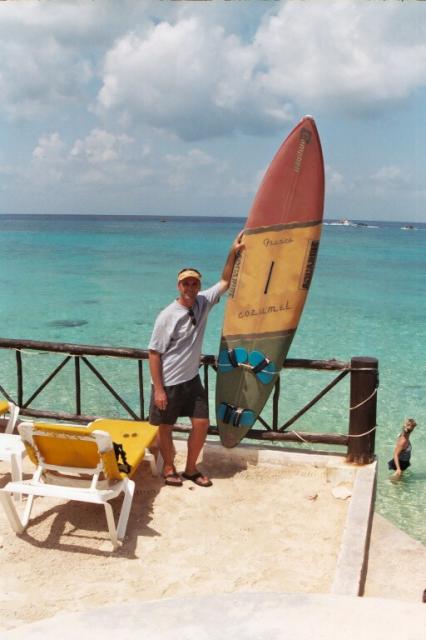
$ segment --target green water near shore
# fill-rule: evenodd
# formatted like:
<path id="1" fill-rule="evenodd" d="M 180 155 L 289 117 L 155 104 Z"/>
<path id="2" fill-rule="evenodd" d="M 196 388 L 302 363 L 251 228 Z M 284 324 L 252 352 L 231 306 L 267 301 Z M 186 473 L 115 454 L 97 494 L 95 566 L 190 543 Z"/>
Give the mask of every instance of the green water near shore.
<path id="1" fill-rule="evenodd" d="M 168 218 L 165 222 L 158 218 L 100 217 L 2 216 L 1 231 L 4 249 L 0 256 L 0 284 L 3 292 L 0 337 L 146 348 L 156 314 L 175 296 L 175 271 L 189 263 L 201 269 L 206 287 L 214 283 L 219 275 L 230 244 L 244 221 L 227 218 Z M 395 223 L 375 223 L 367 227 L 325 226 L 316 271 L 302 319 L 288 356 L 293 358 L 350 360 L 354 356 L 378 357 L 380 374 L 376 442 L 379 465 L 377 511 L 425 544 L 424 505 L 426 501 L 426 410 L 424 400 L 426 389 L 426 366 L 424 358 L 426 303 L 426 226 L 408 232 Z M 347 433 L 349 409 L 349 376 L 294 425 L 300 431 Z M 284 369 L 281 375 L 280 422 L 285 422 L 338 374 Z M 407 415 L 416 416 L 419 426 L 412 436 L 413 450 L 412 465 L 400 483 L 390 483 L 387 467 L 400 426 Z M 99 369 L 131 406 L 138 410 L 137 363 L 105 358 L 99 360 Z M 34 407 L 74 412 L 73 371 L 69 364 L 35 401 Z M 88 370 L 82 369 L 83 407 L 85 413 L 125 415 L 121 408 Z M 61 357 L 37 353 L 23 353 L 26 399 L 60 361 Z M 217 352 L 223 316 L 223 302 L 212 311 L 202 351 L 211 355 Z M 0 349 L 1 386 L 16 395 L 15 353 Z M 210 375 L 211 416 L 213 421 L 214 375 Z M 145 398 L 149 398 L 148 370 L 145 366 Z M 262 413 L 270 421 L 271 402 Z"/>

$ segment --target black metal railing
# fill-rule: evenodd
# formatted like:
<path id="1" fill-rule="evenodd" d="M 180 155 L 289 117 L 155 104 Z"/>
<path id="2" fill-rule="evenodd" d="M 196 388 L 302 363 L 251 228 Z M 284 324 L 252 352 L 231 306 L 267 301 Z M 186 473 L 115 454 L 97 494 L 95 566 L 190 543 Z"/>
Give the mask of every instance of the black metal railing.
<path id="1" fill-rule="evenodd" d="M 133 421 L 146 418 L 144 383 L 144 364 L 148 357 L 148 350 L 110 347 L 0 338 L 0 348 L 15 351 L 16 375 L 16 398 L 9 393 L 0 382 L 0 394 L 20 405 L 20 413 L 25 416 L 82 422 L 88 422 L 101 416 L 86 414 L 83 409 L 81 376 L 83 367 L 90 371 Z M 378 361 L 373 357 L 352 358 L 351 362 L 330 360 L 287 359 L 282 368 L 337 372 L 337 376 L 330 382 L 305 405 L 283 424 L 279 424 L 280 377 L 277 378 L 272 397 L 272 419 L 270 423 L 261 416 L 257 419 L 264 429 L 251 429 L 246 437 L 262 441 L 282 441 L 317 443 L 342 446 L 347 446 L 347 460 L 362 464 L 372 461 L 374 454 L 378 376 Z M 298 432 L 288 429 L 348 375 L 350 375 L 349 425 L 347 434 Z M 137 392 L 139 408 L 135 411 L 92 361 L 98 357 L 111 357 L 136 361 Z M 37 409 L 31 405 L 66 366 L 74 366 L 74 413 L 55 410 Z M 28 396 L 24 394 L 25 373 L 23 357 L 26 351 L 63 354 L 64 358 Z M 216 370 L 216 358 L 211 355 L 203 355 L 201 362 L 205 387 L 208 393 L 210 371 Z M 175 431 L 186 432 L 190 428 L 183 425 L 175 425 Z M 208 433 L 218 435 L 217 426 L 211 425 Z"/>

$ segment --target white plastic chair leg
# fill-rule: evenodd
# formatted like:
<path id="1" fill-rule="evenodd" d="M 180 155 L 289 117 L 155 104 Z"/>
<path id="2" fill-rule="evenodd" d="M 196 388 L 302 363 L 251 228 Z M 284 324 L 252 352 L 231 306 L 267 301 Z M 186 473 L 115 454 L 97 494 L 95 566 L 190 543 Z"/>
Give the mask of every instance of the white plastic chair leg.
<path id="1" fill-rule="evenodd" d="M 114 551 L 119 546 L 118 543 L 117 532 L 115 524 L 114 516 L 113 511 L 111 505 L 107 502 L 105 502 L 104 505 L 108 529 L 113 547 Z"/>
<path id="2" fill-rule="evenodd" d="M 149 461 L 152 475 L 156 477 L 160 475 L 162 470 L 163 464 L 163 459 L 160 452 L 158 450 L 157 459 L 152 452 L 146 452 L 144 458 L 145 460 Z"/>
<path id="3" fill-rule="evenodd" d="M 25 529 L 27 526 L 30 518 L 35 496 L 36 498 L 35 494 L 28 494 L 24 491 L 20 492 L 21 499 L 23 494 L 27 495 L 27 499 L 24 511 L 20 520 L 21 524 Z M 42 468 L 39 466 L 34 474 L 33 479 L 35 482 L 39 482 L 42 474 Z"/>
<path id="4" fill-rule="evenodd" d="M 133 499 L 135 487 L 135 482 L 128 479 L 125 486 L 124 491 L 124 497 L 122 506 L 118 522 L 117 529 L 117 536 L 119 540 L 123 540 L 125 536 L 126 531 L 131 507 Z"/>
<path id="5" fill-rule="evenodd" d="M 17 482 L 22 482 L 22 454 L 19 452 L 14 452 L 10 454 L 10 458 L 11 472 L 12 481 Z M 22 499 L 22 494 L 16 493 L 14 495 L 14 499 L 18 501 Z"/>
<path id="6" fill-rule="evenodd" d="M 155 461 L 155 471 L 153 471 L 153 475 L 156 476 L 161 476 L 162 472 L 163 472 L 164 462 L 163 458 L 160 451 L 158 451 L 157 459 Z"/>
<path id="7" fill-rule="evenodd" d="M 15 533 L 19 534 L 24 533 L 25 527 L 18 513 L 9 493 L 7 493 L 4 491 L 0 491 L 0 501 L 2 505 L 7 518 L 11 527 Z"/>
<path id="8" fill-rule="evenodd" d="M 10 458 L 11 472 L 12 481 L 19 482 L 17 481 L 22 481 L 22 459 L 20 454 L 14 452 L 10 454 Z"/>
<path id="9" fill-rule="evenodd" d="M 8 520 L 12 528 L 16 533 L 20 534 L 24 532 L 29 522 L 35 495 L 28 495 L 27 501 L 22 515 L 21 517 L 11 497 L 11 493 L 7 492 L 4 490 L 0 490 L 0 500 Z M 13 492 L 15 496 L 17 495 L 21 497 L 23 493 Z"/>
<path id="10" fill-rule="evenodd" d="M 5 433 L 12 433 L 14 430 L 19 414 L 19 407 L 16 405 L 12 405 L 10 404 L 9 418 L 8 422 L 6 426 Z"/>
<path id="11" fill-rule="evenodd" d="M 35 495 L 28 495 L 27 498 L 26 504 L 21 520 L 23 527 L 26 528 L 28 524 L 30 517 L 35 497 Z"/>

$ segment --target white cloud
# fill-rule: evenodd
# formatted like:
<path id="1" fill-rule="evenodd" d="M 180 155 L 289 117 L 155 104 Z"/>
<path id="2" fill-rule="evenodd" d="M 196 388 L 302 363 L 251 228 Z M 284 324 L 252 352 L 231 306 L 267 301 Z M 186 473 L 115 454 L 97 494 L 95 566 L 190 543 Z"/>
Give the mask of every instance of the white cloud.
<path id="1" fill-rule="evenodd" d="M 375 187 L 380 190 L 398 190 L 402 188 L 404 189 L 411 183 L 411 177 L 399 167 L 391 165 L 392 166 L 383 166 L 371 176 L 370 180 Z"/>
<path id="2" fill-rule="evenodd" d="M 343 201 L 349 193 L 381 199 L 386 192 L 408 198 L 423 175 L 423 159 L 419 150 L 417 168 L 414 157 L 404 171 L 401 147 L 417 105 L 423 110 L 426 80 L 426 24 L 422 2 L 320 2 L 185 2 L 121 0 L 56 0 L 52 2 L 29 1 L 0 3 L 0 124 L 5 134 L 0 174 L 7 175 L 2 187 L 12 194 L 10 207 L 16 207 L 14 193 L 24 193 L 31 209 L 32 193 L 49 185 L 49 198 L 55 191 L 68 207 L 69 195 L 76 194 L 76 203 L 90 212 L 90 202 L 103 200 L 109 205 L 114 193 L 118 210 L 127 209 L 128 201 L 150 203 L 173 207 L 179 200 L 183 212 L 203 210 L 204 197 L 211 203 L 228 201 L 244 211 L 262 177 L 257 168 L 270 160 L 268 137 L 259 142 L 255 135 L 272 134 L 280 140 L 303 112 L 314 113 L 334 166 L 327 166 L 327 193 Z M 394 107 L 406 107 L 407 118 L 396 121 Z M 417 144 L 420 151 L 422 130 L 417 129 Z M 385 156 L 380 149 L 386 144 L 388 151 Z M 353 129 L 351 118 L 359 119 Z"/>
<path id="3" fill-rule="evenodd" d="M 124 148 L 133 142 L 132 138 L 123 134 L 119 135 L 115 135 L 104 130 L 95 129 L 83 140 L 77 140 L 74 144 L 71 150 L 71 156 L 78 158 L 83 158 L 92 164 L 109 162 L 117 160 L 121 157 Z"/>
<path id="4" fill-rule="evenodd" d="M 94 129 L 83 139 L 78 139 L 70 145 L 65 143 L 57 132 L 46 134 L 40 138 L 32 153 L 32 163 L 24 172 L 27 185 L 36 184 L 40 181 L 44 184 L 48 183 L 52 185 L 56 183 L 58 187 L 66 181 L 67 185 L 72 185 L 77 189 L 80 184 L 98 183 L 113 184 L 117 181 L 130 183 L 135 172 L 132 168 L 132 160 L 128 151 L 133 141 L 129 136 L 122 134 L 117 135 L 101 129 Z M 147 153 L 146 148 L 142 150 L 142 155 Z"/>
<path id="5" fill-rule="evenodd" d="M 263 3 L 256 5 L 255 18 L 250 26 L 248 10 L 225 3 L 219 7 L 211 3 L 137 2 L 130 0 L 120 2 L 59 0 L 55 2 L 0 3 L 0 110 L 10 118 L 46 118 L 54 111 L 74 104 L 86 109 L 97 91 L 97 113 L 112 118 L 124 128 L 137 125 L 159 129 L 188 140 L 229 135 L 236 131 L 259 134 L 285 128 L 300 112 L 326 109 L 363 116 L 385 109 L 426 84 L 426 24 L 422 3 L 353 2 L 349 0 Z"/>
<path id="6" fill-rule="evenodd" d="M 293 119 L 295 111 L 325 108 L 361 116 L 389 108 L 391 104 L 407 97 L 419 87 L 426 85 L 426 27 L 419 22 L 421 9 L 414 5 L 348 2 L 340 0 L 336 2 L 291 2 L 279 4 L 276 14 L 266 17 L 249 43 L 243 41 L 240 35 L 227 32 L 226 27 L 209 22 L 207 13 L 184 11 L 184 17 L 172 22 L 163 21 L 153 27 L 148 34 L 127 33 L 117 40 L 105 57 L 103 84 L 98 96 L 99 113 L 120 112 L 129 123 L 161 128 L 189 141 L 238 131 L 258 133 L 281 128 Z"/>
<path id="7" fill-rule="evenodd" d="M 59 134 L 56 132 L 47 135 L 40 138 L 37 145 L 33 151 L 32 155 L 35 160 L 40 161 L 57 161 L 61 156 L 65 146 Z"/>
<path id="8" fill-rule="evenodd" d="M 328 194 L 347 192 L 350 188 L 350 187 L 342 174 L 331 166 L 326 164 L 325 169 L 325 182 Z"/>
<path id="9" fill-rule="evenodd" d="M 21 37 L 30 44 L 41 41 L 48 34 L 53 35 L 65 45 L 77 48 L 90 45 L 102 46 L 111 41 L 116 35 L 131 26 L 137 24 L 141 27 L 151 21 L 153 15 L 165 13 L 158 0 L 146 0 L 142 3 L 137 0 L 121 0 L 119 4 L 114 0 L 25 0 L 25 2 L 5 2 L 1 5 L 0 20 L 0 33 L 3 40 L 15 40 Z M 165 8 L 168 3 L 163 3 Z"/>
<path id="10" fill-rule="evenodd" d="M 277 15 L 262 26 L 255 38 L 265 63 L 264 86 L 271 94 L 286 96 L 299 103 L 327 104 L 328 108 L 342 109 L 360 113 L 386 107 L 386 101 L 394 101 L 406 97 L 419 86 L 426 85 L 426 34 L 421 7 L 407 5 L 403 7 L 397 3 L 352 2 L 341 0 L 337 2 L 290 2 L 285 4 Z"/>
<path id="11" fill-rule="evenodd" d="M 219 189 L 224 193 L 230 181 L 230 167 L 221 160 L 198 148 L 191 148 L 184 152 L 163 154 L 146 144 L 135 145 L 133 139 L 129 136 L 95 128 L 86 137 L 67 144 L 57 132 L 47 133 L 40 138 L 32 153 L 32 162 L 20 172 L 16 172 L 16 178 L 24 180 L 29 189 L 31 184 L 50 185 L 62 188 L 66 185 L 76 191 L 88 186 L 101 185 L 107 191 L 125 187 L 135 190 L 158 188 L 187 193 L 189 197 L 194 192 L 194 184 L 203 185 L 203 193 L 208 194 L 216 193 Z"/>
<path id="12" fill-rule="evenodd" d="M 99 111 L 103 114 L 117 110 L 123 114 L 128 122 L 167 130 L 187 140 L 199 139 L 217 135 L 222 135 L 235 129 L 248 130 L 256 128 L 255 120 L 262 120 L 262 113 L 257 105 L 263 101 L 256 93 L 255 75 L 256 54 L 252 47 L 245 46 L 236 35 L 227 35 L 222 27 L 206 25 L 194 16 L 171 24 L 164 21 L 153 27 L 146 38 L 130 32 L 119 39 L 105 57 L 103 85 L 99 95 Z M 287 114 L 278 107 L 271 119 L 282 122 Z"/>
<path id="13" fill-rule="evenodd" d="M 37 144 L 32 153 L 32 161 L 28 167 L 20 167 L 17 173 L 18 180 L 23 180 L 27 189 L 35 188 L 36 191 L 49 185 L 59 185 L 67 174 L 64 172 L 65 162 L 66 146 L 60 135 L 56 132 L 41 136 Z"/>
<path id="14" fill-rule="evenodd" d="M 208 169 L 210 176 L 212 176 L 212 172 L 216 174 L 221 171 L 221 165 L 212 157 L 200 149 L 194 148 L 189 150 L 186 154 L 166 154 L 164 158 L 164 181 L 174 189 L 185 189 L 192 184 L 196 176 Z"/>
<path id="15" fill-rule="evenodd" d="M 46 37 L 43 41 L 38 43 L 36 47 L 30 47 L 26 42 L 4 42 L 0 44 L 0 57 L 1 61 L 0 80 L 0 108 L 9 119 L 31 119 L 35 117 L 45 117 L 60 105 L 63 109 L 66 102 L 75 103 L 83 98 L 88 84 L 92 77 L 91 66 L 88 61 L 81 59 L 77 52 L 70 51 L 64 48 L 52 37 Z"/>
<path id="16" fill-rule="evenodd" d="M 9 120 L 49 118 L 55 110 L 78 104 L 86 109 L 93 90 L 90 84 L 96 78 L 98 59 L 120 33 L 128 29 L 128 25 L 138 23 L 140 30 L 147 21 L 151 4 L 122 0 L 118 3 L 105 0 L 58 0 L 47 2 L 36 0 L 27 0 L 23 2 L 0 2 L 0 110 Z"/>

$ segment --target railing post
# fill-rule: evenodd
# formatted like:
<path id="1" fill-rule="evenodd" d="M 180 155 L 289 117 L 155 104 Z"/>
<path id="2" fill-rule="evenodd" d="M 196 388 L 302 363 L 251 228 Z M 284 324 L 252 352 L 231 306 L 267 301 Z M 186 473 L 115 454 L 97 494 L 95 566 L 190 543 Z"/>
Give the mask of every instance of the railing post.
<path id="1" fill-rule="evenodd" d="M 138 379 L 139 393 L 140 415 L 140 419 L 143 420 L 145 419 L 144 408 L 145 403 L 144 399 L 143 376 L 143 363 L 141 359 L 138 359 Z"/>
<path id="2" fill-rule="evenodd" d="M 23 380 L 22 357 L 21 352 L 18 348 L 16 351 L 17 375 L 17 398 L 18 406 L 22 407 L 23 403 Z"/>
<path id="3" fill-rule="evenodd" d="M 274 386 L 273 401 L 272 429 L 274 431 L 278 431 L 279 411 L 280 387 L 280 378 L 278 375 L 276 382 Z"/>
<path id="4" fill-rule="evenodd" d="M 80 366 L 80 359 L 77 355 L 75 358 L 75 381 L 76 403 L 76 414 L 81 416 L 81 389 Z"/>
<path id="5" fill-rule="evenodd" d="M 368 357 L 353 357 L 351 361 L 351 374 L 349 420 L 349 440 L 347 454 L 347 461 L 359 464 L 367 464 L 373 461 L 374 455 L 378 377 L 378 359 Z"/>

